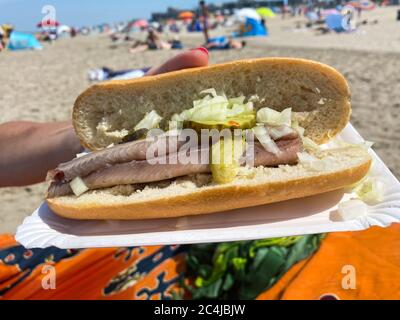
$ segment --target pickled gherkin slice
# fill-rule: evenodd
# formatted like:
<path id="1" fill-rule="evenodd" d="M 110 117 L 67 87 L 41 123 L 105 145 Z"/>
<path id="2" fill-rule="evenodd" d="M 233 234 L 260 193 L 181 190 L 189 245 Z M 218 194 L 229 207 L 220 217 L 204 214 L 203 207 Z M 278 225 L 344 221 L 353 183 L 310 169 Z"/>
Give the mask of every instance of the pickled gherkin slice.
<path id="1" fill-rule="evenodd" d="M 256 119 L 255 114 L 244 114 L 239 116 L 228 118 L 223 121 L 215 121 L 207 120 L 199 122 L 193 121 L 188 121 L 185 123 L 185 127 L 188 127 L 198 131 L 202 129 L 210 129 L 208 130 L 215 129 L 219 130 L 228 129 L 248 129 L 253 128 L 256 124 Z"/>
<path id="2" fill-rule="evenodd" d="M 210 162 L 210 166 L 212 174 L 213 181 L 220 184 L 228 183 L 234 180 L 237 175 L 239 171 L 240 165 L 239 160 L 244 151 L 244 141 L 240 138 L 233 139 L 229 138 L 230 139 L 224 138 L 226 139 L 221 139 L 211 147 Z"/>

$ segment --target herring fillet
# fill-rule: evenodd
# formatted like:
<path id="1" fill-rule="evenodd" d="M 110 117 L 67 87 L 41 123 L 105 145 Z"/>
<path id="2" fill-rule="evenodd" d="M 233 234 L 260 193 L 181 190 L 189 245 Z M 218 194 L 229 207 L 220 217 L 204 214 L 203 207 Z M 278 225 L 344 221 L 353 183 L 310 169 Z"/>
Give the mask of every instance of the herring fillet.
<path id="1" fill-rule="evenodd" d="M 203 173 L 209 173 L 211 170 L 209 164 L 193 163 L 182 164 L 180 163 L 171 163 L 171 159 L 175 159 L 176 154 L 170 154 L 167 158 L 167 163 L 163 164 L 152 164 L 145 160 L 139 161 L 135 160 L 129 162 L 117 164 L 92 173 L 82 179 L 89 189 L 96 189 L 128 184 L 136 184 L 161 181 L 187 175 Z M 263 146 L 259 143 L 254 143 L 254 166 L 274 166 L 286 164 L 293 164 L 297 162 L 297 153 L 302 151 L 302 146 L 301 139 L 298 137 L 294 139 L 285 139 L 276 141 L 277 145 L 281 152 L 276 155 L 265 150 Z M 51 198 L 71 194 L 73 193 L 69 183 L 58 181 L 53 181 L 49 188 L 47 196 Z M 185 153 L 191 152 L 195 153 L 194 157 L 200 158 L 202 152 L 208 152 L 208 148 L 198 148 L 194 150 L 188 149 Z"/>
<path id="2" fill-rule="evenodd" d="M 157 136 L 156 142 L 150 139 L 139 140 L 118 145 L 111 148 L 105 149 L 88 154 L 65 163 L 59 164 L 57 168 L 49 171 L 47 176 L 47 180 L 65 181 L 69 181 L 78 176 L 83 177 L 91 173 L 118 163 L 122 163 L 134 160 L 146 160 L 148 148 L 154 144 L 160 143 L 165 143 L 166 147 L 165 149 L 159 148 L 155 148 L 156 151 L 154 155 L 155 157 L 164 155 L 169 153 L 169 146 L 170 148 L 169 138 L 174 137 L 176 140 L 176 145 L 170 145 L 178 149 L 186 142 L 184 141 L 179 141 L 176 136 L 170 136 L 166 135 Z"/>

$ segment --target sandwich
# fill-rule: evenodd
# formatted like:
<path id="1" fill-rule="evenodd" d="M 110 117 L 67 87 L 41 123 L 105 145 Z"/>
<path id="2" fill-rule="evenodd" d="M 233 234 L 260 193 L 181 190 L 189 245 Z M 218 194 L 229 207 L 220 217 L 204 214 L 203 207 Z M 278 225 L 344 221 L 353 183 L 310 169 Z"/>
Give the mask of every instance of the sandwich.
<path id="1" fill-rule="evenodd" d="M 340 189 L 355 184 L 367 175 L 372 159 L 364 146 L 345 143 L 330 144 L 347 124 L 351 113 L 349 87 L 344 77 L 332 67 L 310 60 L 285 58 L 264 58 L 238 61 L 131 80 L 104 82 L 90 87 L 77 98 L 73 110 L 73 125 L 82 144 L 90 151 L 50 170 L 47 177 L 51 182 L 45 198 L 49 206 L 59 216 L 75 219 L 150 219 L 205 214 L 305 197 Z"/>

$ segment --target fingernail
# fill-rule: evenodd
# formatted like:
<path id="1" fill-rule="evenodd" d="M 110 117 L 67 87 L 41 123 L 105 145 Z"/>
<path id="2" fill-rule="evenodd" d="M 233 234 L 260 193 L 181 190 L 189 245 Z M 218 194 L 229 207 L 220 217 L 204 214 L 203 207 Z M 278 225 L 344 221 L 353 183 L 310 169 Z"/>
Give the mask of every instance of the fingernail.
<path id="1" fill-rule="evenodd" d="M 191 49 L 191 51 L 195 51 L 198 50 L 206 54 L 207 54 L 208 57 L 209 53 L 208 50 L 204 47 L 199 47 L 197 48 Z"/>

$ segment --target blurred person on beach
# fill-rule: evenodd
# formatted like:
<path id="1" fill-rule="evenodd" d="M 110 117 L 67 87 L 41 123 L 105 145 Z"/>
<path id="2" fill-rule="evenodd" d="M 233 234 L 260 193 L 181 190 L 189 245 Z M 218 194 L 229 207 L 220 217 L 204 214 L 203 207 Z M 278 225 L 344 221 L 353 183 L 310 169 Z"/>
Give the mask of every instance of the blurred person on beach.
<path id="1" fill-rule="evenodd" d="M 265 29 L 265 30 L 269 29 L 267 27 L 266 20 L 263 16 L 261 19 L 261 24 Z"/>
<path id="2" fill-rule="evenodd" d="M 130 52 L 133 53 L 142 52 L 148 50 L 168 50 L 172 48 L 171 44 L 162 40 L 160 35 L 154 28 L 150 27 L 148 30 L 148 34 L 146 39 L 145 42 L 140 41 L 136 41 L 136 43 L 131 47 Z"/>
<path id="3" fill-rule="evenodd" d="M 9 24 L 2 24 L 4 25 L 0 25 L 0 51 L 1 51 L 7 48 L 8 42 L 14 29 L 13 25 Z"/>
<path id="4" fill-rule="evenodd" d="M 359 5 L 356 9 L 357 13 L 357 17 L 360 18 L 361 18 L 362 14 L 362 9 Z"/>
<path id="5" fill-rule="evenodd" d="M 5 45 L 4 40 L 5 32 L 2 27 L 1 25 L 0 27 L 0 52 L 5 49 Z"/>
<path id="6" fill-rule="evenodd" d="M 71 27 L 70 32 L 70 37 L 72 38 L 76 37 L 77 33 L 76 29 L 73 27 Z"/>
<path id="7" fill-rule="evenodd" d="M 169 26 L 169 31 L 172 33 L 180 33 L 180 29 L 176 23 L 175 21 L 173 24 L 172 22 Z"/>
<path id="8" fill-rule="evenodd" d="M 209 34 L 208 29 L 209 28 L 208 21 L 208 9 L 204 0 L 199 3 L 201 11 L 203 23 L 203 31 L 205 43 L 203 46 L 209 50 L 220 50 L 239 49 L 243 49 L 246 45 L 246 41 L 239 41 L 231 38 L 225 37 L 209 38 Z"/>
<path id="9" fill-rule="evenodd" d="M 239 41 L 232 38 L 223 37 L 224 39 L 216 38 L 215 40 L 210 38 L 209 42 L 203 46 L 209 50 L 225 50 L 234 49 L 238 50 L 242 49 L 246 46 L 247 42 L 245 40 Z"/>
<path id="10" fill-rule="evenodd" d="M 287 1 L 284 1 L 282 6 L 281 7 L 281 15 L 282 19 L 285 19 L 286 17 L 286 13 L 289 13 L 289 8 L 287 4 Z"/>
<path id="11" fill-rule="evenodd" d="M 205 44 L 209 42 L 209 37 L 208 26 L 209 28 L 208 20 L 209 16 L 208 12 L 208 8 L 205 2 L 206 1 L 200 1 L 199 4 L 201 10 L 201 14 L 203 25 L 203 32 L 205 40 Z"/>

